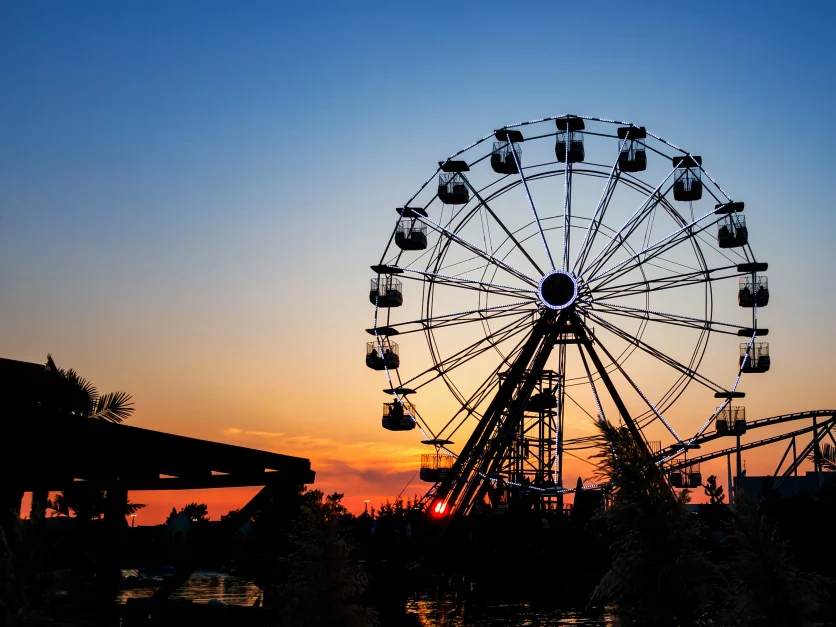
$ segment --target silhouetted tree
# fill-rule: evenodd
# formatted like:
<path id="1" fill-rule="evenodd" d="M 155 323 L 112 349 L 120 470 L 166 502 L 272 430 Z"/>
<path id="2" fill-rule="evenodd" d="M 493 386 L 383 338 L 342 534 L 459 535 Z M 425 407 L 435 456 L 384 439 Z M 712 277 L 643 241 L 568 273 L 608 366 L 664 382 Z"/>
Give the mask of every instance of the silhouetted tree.
<path id="1" fill-rule="evenodd" d="M 43 401 L 43 408 L 50 417 L 76 417 L 105 420 L 111 422 L 120 423 L 129 418 L 135 409 L 130 395 L 120 391 L 102 394 L 97 389 L 90 381 L 82 377 L 73 369 L 66 370 L 58 367 L 49 353 L 45 369 L 52 382 L 51 392 Z"/>
<path id="2" fill-rule="evenodd" d="M 820 446 L 818 458 L 816 460 L 816 451 L 814 450 L 808 454 L 808 459 L 814 462 L 818 461 L 825 470 L 836 471 L 836 448 L 828 442 Z"/>
<path id="3" fill-rule="evenodd" d="M 723 504 L 725 499 L 723 487 L 717 485 L 717 479 L 715 475 L 710 475 L 707 479 L 706 484 L 703 486 L 705 495 L 709 497 L 709 503 L 713 505 L 718 504 Z"/>
<path id="4" fill-rule="evenodd" d="M 132 415 L 135 409 L 130 395 L 120 391 L 102 394 L 97 389 L 90 381 L 82 377 L 73 369 L 66 370 L 58 367 L 49 353 L 44 367 L 51 383 L 49 387 L 50 392 L 41 401 L 39 411 L 47 419 L 79 418 L 104 420 L 115 423 L 121 423 Z M 42 508 L 48 507 L 48 493 L 42 489 L 33 492 L 32 504 Z"/>
<path id="5" fill-rule="evenodd" d="M 232 519 L 237 516 L 240 511 L 240 509 L 232 509 L 234 510 L 230 510 L 227 514 L 223 514 L 219 517 L 221 522 L 225 522 Z"/>
<path id="6" fill-rule="evenodd" d="M 46 543 L 43 536 L 44 528 L 44 515 L 36 505 L 28 521 L 17 518 L 8 535 L 0 527 L 0 625 L 7 627 L 18 627 L 51 624 L 49 610 L 54 587 L 50 570 L 47 566 Z"/>
<path id="7" fill-rule="evenodd" d="M 390 517 L 401 519 L 412 516 L 423 509 L 419 503 L 419 499 L 416 494 L 413 498 L 408 498 L 405 500 L 400 496 L 396 498 L 394 502 L 387 501 L 381 504 L 376 513 L 378 519 L 382 519 Z M 372 509 L 372 516 L 376 511 Z"/>
<path id="8" fill-rule="evenodd" d="M 626 429 L 619 429 L 601 421 L 601 440 L 597 456 L 599 473 L 613 485 L 612 504 L 603 514 L 604 525 L 615 536 L 615 553 L 610 571 L 605 574 L 593 594 L 593 600 L 617 605 L 619 614 L 626 623 L 651 627 L 690 627 L 710 624 L 722 594 L 717 582 L 718 571 L 698 548 L 700 538 L 697 520 L 684 509 L 689 497 L 687 490 L 674 495 L 657 467 L 646 456 Z"/>
<path id="9" fill-rule="evenodd" d="M 71 511 L 77 519 L 86 521 L 100 519 L 104 516 L 106 504 L 107 495 L 105 490 L 93 490 L 87 489 L 83 486 L 78 486 L 59 492 L 50 504 L 51 508 L 67 516 Z M 128 516 L 147 506 L 144 504 L 132 503 L 129 499 L 125 504 L 123 515 Z"/>
<path id="10" fill-rule="evenodd" d="M 315 490 L 305 494 L 301 510 L 290 537 L 291 550 L 285 561 L 287 566 L 286 577 L 278 596 L 282 601 L 278 624 L 289 627 L 366 627 L 376 624 L 374 614 L 361 604 L 361 597 L 367 585 L 367 576 L 361 565 L 353 559 L 354 546 L 351 537 L 351 526 L 353 519 L 341 502 L 342 494 L 335 493 L 326 497 L 321 491 Z"/>
<path id="11" fill-rule="evenodd" d="M 745 494 L 736 499 L 736 506 L 733 513 L 734 529 L 728 541 L 733 554 L 727 568 L 732 583 L 734 624 L 749 627 L 801 627 L 809 620 L 816 607 L 815 601 L 821 584 L 820 579 L 801 571 L 789 551 L 787 544 L 778 537 L 777 529 Z"/>
<path id="12" fill-rule="evenodd" d="M 173 517 L 179 514 L 183 514 L 192 522 L 205 522 L 209 520 L 207 504 L 201 503 L 189 503 L 178 511 L 174 507 L 166 520 L 167 524 Z"/>

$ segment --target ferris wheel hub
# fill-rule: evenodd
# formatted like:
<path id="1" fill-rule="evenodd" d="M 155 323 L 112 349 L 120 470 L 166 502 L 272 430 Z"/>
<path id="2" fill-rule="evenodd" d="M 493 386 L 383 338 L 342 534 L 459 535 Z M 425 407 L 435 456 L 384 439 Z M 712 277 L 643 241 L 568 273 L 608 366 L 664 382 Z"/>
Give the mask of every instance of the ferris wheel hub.
<path id="1" fill-rule="evenodd" d="M 546 307 L 557 310 L 564 309 L 572 305 L 578 297 L 578 284 L 576 278 L 571 274 L 558 269 L 543 276 L 538 286 L 538 295 L 541 301 Z"/>

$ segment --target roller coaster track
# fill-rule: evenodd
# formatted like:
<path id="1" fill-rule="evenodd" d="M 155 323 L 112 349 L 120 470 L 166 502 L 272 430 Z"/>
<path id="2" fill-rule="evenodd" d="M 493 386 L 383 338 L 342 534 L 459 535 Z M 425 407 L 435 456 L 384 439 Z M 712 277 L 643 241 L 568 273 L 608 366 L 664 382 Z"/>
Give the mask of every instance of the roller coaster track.
<path id="1" fill-rule="evenodd" d="M 735 453 L 752 449 L 817 431 L 819 439 L 828 435 L 832 438 L 831 430 L 836 426 L 836 410 L 815 410 L 781 415 L 757 420 L 747 424 L 747 434 L 755 429 L 777 425 L 787 422 L 809 420 L 824 418 L 822 421 L 793 431 L 743 444 L 706 454 L 693 457 L 683 461 L 666 465 L 666 470 L 672 471 L 682 469 L 700 463 L 724 457 Z M 719 434 L 715 432 L 694 439 L 691 448 L 718 438 L 729 437 L 734 437 L 735 433 Z M 682 452 L 681 448 L 672 447 L 662 452 L 659 458 L 672 457 Z"/>

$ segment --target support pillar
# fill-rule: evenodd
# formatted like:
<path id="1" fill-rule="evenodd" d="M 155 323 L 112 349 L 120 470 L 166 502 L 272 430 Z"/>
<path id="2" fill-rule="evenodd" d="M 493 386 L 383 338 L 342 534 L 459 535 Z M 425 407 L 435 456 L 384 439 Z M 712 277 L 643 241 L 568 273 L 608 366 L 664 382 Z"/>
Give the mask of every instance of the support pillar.
<path id="1" fill-rule="evenodd" d="M 727 467 L 728 487 L 729 505 L 733 506 L 735 502 L 734 495 L 735 488 L 732 481 L 731 459 L 731 455 L 729 453 L 727 456 Z"/>
<path id="2" fill-rule="evenodd" d="M 127 490 L 117 481 L 108 488 L 105 501 L 104 532 L 101 541 L 97 563 L 97 586 L 101 595 L 105 598 L 112 595 L 112 591 L 121 579 L 121 557 L 127 526 L 125 515 L 128 496 Z"/>
<path id="3" fill-rule="evenodd" d="M 813 436 L 814 442 L 813 446 L 814 458 L 814 468 L 817 490 L 821 488 L 821 466 L 822 468 L 821 454 L 819 440 L 819 435 L 817 427 L 817 420 L 814 413 L 812 420 L 813 422 Z"/>
<path id="4" fill-rule="evenodd" d="M 793 460 L 794 464 L 793 473 L 796 478 L 798 475 L 797 467 L 798 467 L 797 459 L 796 438 L 794 435 L 792 439 Z"/>

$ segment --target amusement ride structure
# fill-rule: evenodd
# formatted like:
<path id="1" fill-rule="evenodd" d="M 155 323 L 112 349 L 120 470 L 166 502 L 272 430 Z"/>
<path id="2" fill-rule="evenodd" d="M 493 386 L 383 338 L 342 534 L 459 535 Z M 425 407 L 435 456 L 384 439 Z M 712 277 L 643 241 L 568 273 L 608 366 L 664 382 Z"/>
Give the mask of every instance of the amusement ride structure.
<path id="1" fill-rule="evenodd" d="M 604 420 L 623 425 L 648 455 L 663 467 L 673 488 L 701 485 L 700 461 L 736 455 L 739 477 L 741 450 L 781 440 L 792 440 L 778 469 L 794 449 L 790 472 L 831 433 L 836 411 L 810 412 L 746 423 L 742 375 L 761 375 L 771 368 L 767 329 L 759 327 L 759 311 L 770 302 L 765 262 L 757 258 L 750 242 L 743 202 L 730 197 L 704 167 L 704 160 L 644 129 L 626 122 L 568 115 L 502 127 L 447 158 L 397 212 L 394 228 L 374 271 L 369 296 L 375 312 L 365 365 L 386 375 L 382 425 L 389 431 L 418 431 L 429 452 L 421 458 L 420 478 L 432 484 L 426 498 L 437 515 L 461 514 L 505 506 L 509 492 L 525 496 L 529 506 L 549 511 L 563 507 L 563 494 L 580 488 L 564 485 L 564 460 L 596 445 L 595 421 Z M 811 420 L 812 426 L 785 431 L 755 443 L 741 443 L 742 434 L 774 425 Z M 736 445 L 707 453 L 709 443 L 726 441 Z M 798 451 L 795 439 L 809 436 L 813 441 Z"/>

